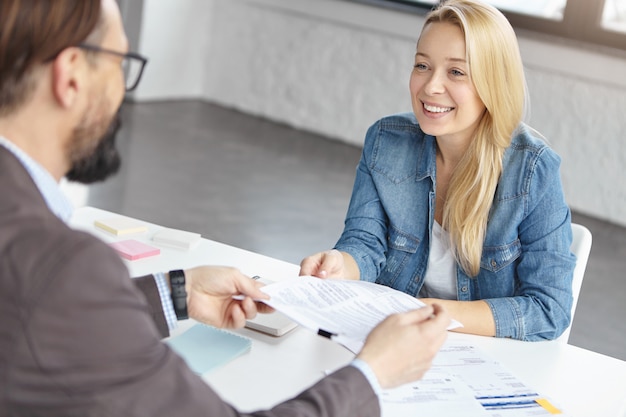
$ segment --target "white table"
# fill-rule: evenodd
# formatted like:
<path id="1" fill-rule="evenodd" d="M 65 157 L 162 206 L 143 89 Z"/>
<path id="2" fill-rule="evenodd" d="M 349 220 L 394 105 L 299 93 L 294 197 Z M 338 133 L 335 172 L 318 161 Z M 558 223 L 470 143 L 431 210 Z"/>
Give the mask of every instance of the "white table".
<path id="1" fill-rule="evenodd" d="M 521 380 L 558 404 L 572 417 L 626 417 L 626 362 L 560 342 L 526 342 L 450 333 L 449 338 L 469 341 L 497 360 Z M 323 377 L 325 373 L 347 364 L 354 357 L 348 350 L 303 328 L 298 328 L 278 338 L 247 329 L 235 331 L 253 340 L 250 353 L 248 353 L 202 377 L 227 401 L 244 411 L 266 408 L 293 396 Z M 258 275 L 274 281 L 297 277 L 299 266 L 209 240 L 203 239 L 200 245 L 191 251 L 162 248 L 159 256 L 126 262 L 133 277 L 160 271 L 204 265 L 226 265 L 236 267 L 249 276 Z M 149 232 L 139 235 L 117 237 L 93 227 L 94 220 L 110 217 L 113 213 L 89 207 L 77 209 L 71 223 L 73 227 L 85 230 L 108 242 L 130 238 L 150 243 L 150 237 L 162 226 L 146 223 Z M 185 331 L 193 322 L 189 319 L 180 326 L 177 332 Z"/>

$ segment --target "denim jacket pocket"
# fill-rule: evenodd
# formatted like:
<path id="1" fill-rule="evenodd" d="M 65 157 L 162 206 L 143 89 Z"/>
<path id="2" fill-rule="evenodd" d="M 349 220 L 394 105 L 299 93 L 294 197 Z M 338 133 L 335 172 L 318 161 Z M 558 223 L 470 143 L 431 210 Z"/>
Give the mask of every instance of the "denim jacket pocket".
<path id="1" fill-rule="evenodd" d="M 522 253 L 520 240 L 516 238 L 516 240 L 508 244 L 497 246 L 484 246 L 481 261 L 481 268 L 491 272 L 497 272 L 514 262 Z"/>
<path id="2" fill-rule="evenodd" d="M 386 285 L 392 286 L 410 259 L 417 251 L 420 241 L 415 237 L 390 227 L 387 237 L 387 249 L 386 264 L 376 282 Z"/>
<path id="3" fill-rule="evenodd" d="M 420 242 L 417 238 L 406 233 L 399 231 L 396 227 L 391 226 L 387 237 L 388 243 L 388 247 L 394 249 L 399 250 L 404 252 L 415 253 L 417 250 Z"/>

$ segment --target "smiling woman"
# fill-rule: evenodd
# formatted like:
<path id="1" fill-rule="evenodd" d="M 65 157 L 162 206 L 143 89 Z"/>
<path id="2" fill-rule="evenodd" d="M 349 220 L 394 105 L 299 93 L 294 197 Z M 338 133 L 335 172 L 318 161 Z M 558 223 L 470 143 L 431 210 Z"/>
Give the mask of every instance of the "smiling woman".
<path id="1" fill-rule="evenodd" d="M 470 78 L 469 66 L 466 60 L 466 48 L 463 33 L 458 26 L 447 23 L 430 24 L 423 30 L 416 53 L 414 69 L 410 78 L 410 88 L 414 113 L 423 131 L 442 140 L 449 141 L 462 150 L 466 149 L 485 109 L 485 106 L 478 95 Z"/>
<path id="2" fill-rule="evenodd" d="M 496 8 L 475 0 L 447 0 L 427 15 L 417 46 L 410 84 L 413 113 L 391 115 L 379 120 L 367 132 L 343 232 L 333 251 L 320 252 L 302 260 L 301 274 L 372 281 L 421 297 L 427 303 L 441 303 L 465 326 L 458 331 L 483 335 L 530 340 L 555 339 L 569 326 L 572 295 L 572 276 L 575 260 L 569 249 L 571 244 L 570 211 L 564 199 L 559 173 L 560 158 L 545 144 L 540 135 L 522 122 L 526 100 L 523 67 L 515 35 L 506 18 Z"/>

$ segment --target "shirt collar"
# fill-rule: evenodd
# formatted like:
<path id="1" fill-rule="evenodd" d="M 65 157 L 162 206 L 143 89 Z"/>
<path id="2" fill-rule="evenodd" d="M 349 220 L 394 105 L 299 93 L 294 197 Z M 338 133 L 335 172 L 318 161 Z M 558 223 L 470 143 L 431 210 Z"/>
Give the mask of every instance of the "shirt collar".
<path id="1" fill-rule="evenodd" d="M 22 164 L 31 177 L 45 201 L 49 209 L 64 222 L 68 221 L 72 215 L 73 211 L 73 207 L 66 195 L 62 192 L 58 183 L 48 171 L 12 142 L 1 136 L 0 137 L 0 145 L 4 147 L 14 155 Z"/>

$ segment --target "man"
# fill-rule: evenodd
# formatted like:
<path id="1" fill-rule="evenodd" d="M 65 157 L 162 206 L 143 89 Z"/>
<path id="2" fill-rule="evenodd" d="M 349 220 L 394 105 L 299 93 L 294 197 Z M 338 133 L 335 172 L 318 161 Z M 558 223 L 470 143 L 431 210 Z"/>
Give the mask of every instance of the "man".
<path id="1" fill-rule="evenodd" d="M 100 180 L 116 170 L 120 162 L 113 143 L 116 115 L 125 91 L 133 88 L 140 77 L 122 71 L 130 59 L 145 64 L 141 57 L 130 53 L 115 0 L 3 0 L 0 4 L 0 195 L 0 343 L 0 416 L 242 416 L 224 402 L 159 339 L 169 333 L 168 312 L 182 318 L 187 312 L 195 319 L 220 327 L 240 327 L 262 307 L 252 300 L 266 298 L 253 281 L 234 269 L 208 266 L 132 279 L 117 255 L 96 238 L 68 228 L 63 221 L 72 213 L 57 186 L 62 176 L 85 182 Z M 377 416 L 380 411 L 375 391 L 420 378 L 445 339 L 449 316 L 438 307 L 430 307 L 390 317 L 372 331 L 364 347 L 353 363 L 325 378 L 295 398 L 254 416 Z M 232 299 L 237 294 L 245 295 L 243 300 Z"/>

